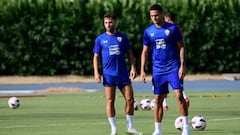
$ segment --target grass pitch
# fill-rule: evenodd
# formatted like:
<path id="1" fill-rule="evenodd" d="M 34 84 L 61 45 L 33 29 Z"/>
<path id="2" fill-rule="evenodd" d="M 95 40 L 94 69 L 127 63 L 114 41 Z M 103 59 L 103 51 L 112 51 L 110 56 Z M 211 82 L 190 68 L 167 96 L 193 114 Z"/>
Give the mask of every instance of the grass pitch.
<path id="1" fill-rule="evenodd" d="M 106 117 L 105 108 L 105 101 L 104 92 L 95 92 L 97 93 L 75 94 L 54 94 L 43 97 L 24 98 L 20 98 L 21 106 L 16 109 L 9 109 L 7 103 L 8 98 L 0 98 L 0 134 L 3 135 L 106 135 L 110 134 L 110 128 Z M 240 129 L 239 127 L 240 123 L 240 91 L 220 91 L 200 92 L 188 91 L 187 94 L 190 99 L 189 118 L 191 119 L 194 115 L 201 114 L 207 119 L 207 126 L 205 130 L 201 131 L 195 131 L 191 128 L 191 135 L 217 135 L 221 134 L 228 135 L 240 135 Z M 165 112 L 162 126 L 163 134 L 166 135 L 175 135 L 182 133 L 174 128 L 174 121 L 179 115 L 176 101 L 172 93 L 170 94 L 168 100 L 169 110 Z M 135 111 L 135 119 L 134 117 L 135 128 L 144 133 L 144 135 L 151 135 L 154 129 L 153 118 L 153 110 L 145 111 L 141 110 Z M 125 135 L 125 125 L 124 100 L 118 91 L 116 98 L 117 124 L 120 135 Z M 153 96 L 151 92 L 146 93 L 136 92 L 135 97 L 139 100 L 146 98 L 152 99 Z"/>

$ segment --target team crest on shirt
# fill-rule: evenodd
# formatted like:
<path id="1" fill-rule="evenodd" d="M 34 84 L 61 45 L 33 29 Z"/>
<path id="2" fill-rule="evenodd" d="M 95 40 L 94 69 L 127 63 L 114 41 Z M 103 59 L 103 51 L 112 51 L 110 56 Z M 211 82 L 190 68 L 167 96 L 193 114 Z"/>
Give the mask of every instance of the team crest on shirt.
<path id="1" fill-rule="evenodd" d="M 170 30 L 167 29 L 164 31 L 167 36 L 170 34 Z"/>
<path id="2" fill-rule="evenodd" d="M 120 42 L 122 42 L 122 37 L 117 37 L 117 40 Z"/>

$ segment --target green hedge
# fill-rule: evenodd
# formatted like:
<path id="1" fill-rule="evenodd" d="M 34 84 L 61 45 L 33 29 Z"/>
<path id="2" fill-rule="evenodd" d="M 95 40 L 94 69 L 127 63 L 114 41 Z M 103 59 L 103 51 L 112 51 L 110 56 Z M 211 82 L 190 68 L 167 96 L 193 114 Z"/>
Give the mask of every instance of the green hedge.
<path id="1" fill-rule="evenodd" d="M 187 73 L 201 73 L 206 72 L 211 73 L 234 72 L 240 72 L 240 38 L 239 34 L 240 30 L 240 0 L 178 0 L 96 0 L 4 0 L 0 0 L 0 7 L 0 75 L 61 75 L 65 74 L 92 75 L 93 71 L 92 62 L 92 49 L 96 36 L 104 31 L 102 24 L 102 16 L 107 12 L 114 12 L 119 17 L 118 21 L 119 25 L 118 30 L 123 32 L 129 37 L 137 62 L 138 71 L 139 70 L 141 50 L 142 48 L 142 34 L 145 28 L 151 24 L 148 14 L 149 7 L 155 3 L 161 3 L 165 11 L 172 11 L 177 13 L 177 21 L 184 31 L 185 42 L 187 53 Z M 150 63 L 147 68 L 152 68 Z"/>

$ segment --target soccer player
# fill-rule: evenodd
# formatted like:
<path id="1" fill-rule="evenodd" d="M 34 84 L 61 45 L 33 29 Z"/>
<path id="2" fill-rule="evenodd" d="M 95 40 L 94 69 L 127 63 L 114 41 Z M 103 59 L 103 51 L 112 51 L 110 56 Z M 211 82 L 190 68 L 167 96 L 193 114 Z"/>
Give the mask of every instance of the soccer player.
<path id="1" fill-rule="evenodd" d="M 149 13 L 153 24 L 145 29 L 143 36 L 143 47 L 141 57 L 141 70 L 140 77 L 142 82 L 146 83 L 145 74 L 145 69 L 144 69 L 148 54 L 149 47 L 151 48 L 153 68 L 152 66 L 152 81 L 154 88 L 153 92 L 155 101 L 154 110 L 154 121 L 155 129 L 152 135 L 162 135 L 161 127 L 163 115 L 163 109 L 162 102 L 163 104 L 164 95 L 168 94 L 168 89 L 166 89 L 169 83 L 172 88 L 177 101 L 180 114 L 183 118 L 183 128 L 182 135 L 190 135 L 190 127 L 188 121 L 188 108 L 183 96 L 183 79 L 185 75 L 185 59 L 184 57 L 185 53 L 182 35 L 181 34 L 178 28 L 175 24 L 168 23 L 164 21 L 164 16 L 162 8 L 160 4 L 155 4 L 151 6 Z"/>
<path id="2" fill-rule="evenodd" d="M 169 12 L 165 14 L 164 18 L 165 22 L 166 22 L 170 23 L 175 24 L 176 17 L 175 13 L 171 12 Z M 179 29 L 182 35 L 183 35 L 183 31 L 182 31 L 181 27 L 178 26 Z"/>
<path id="3" fill-rule="evenodd" d="M 165 14 L 164 18 L 165 22 L 166 22 L 170 23 L 175 24 L 176 17 L 175 13 L 171 12 L 169 12 Z M 163 108 L 164 110 L 168 110 L 167 99 L 167 94 L 166 94 L 163 101 Z M 188 97 L 186 95 L 184 91 L 183 92 L 183 96 L 189 108 L 190 104 L 190 101 Z M 183 33 L 182 29 L 178 26 L 179 29 L 182 35 L 183 35 Z"/>
<path id="4" fill-rule="evenodd" d="M 106 31 L 98 36 L 95 41 L 95 44 L 93 49 L 94 57 L 93 55 L 94 77 L 97 83 L 101 83 L 101 76 L 99 72 L 99 60 L 101 55 L 103 70 L 103 84 L 105 89 L 106 103 L 106 110 L 109 123 L 111 127 L 111 135 L 117 135 L 116 116 L 115 118 L 116 113 L 114 104 L 115 100 L 116 88 L 117 86 L 119 88 L 124 98 L 126 103 L 125 109 L 127 126 L 127 132 L 130 133 L 138 134 L 138 132 L 134 127 L 133 123 L 134 107 L 134 95 L 132 85 L 130 79 L 134 79 L 136 76 L 136 69 L 134 63 L 134 57 L 130 45 L 129 41 L 126 35 L 122 33 L 116 31 L 116 16 L 112 14 L 105 14 L 103 19 L 103 23 Z M 129 58 L 129 61 L 131 65 L 130 73 L 130 78 L 128 72 L 125 60 L 125 54 L 128 54 Z"/>

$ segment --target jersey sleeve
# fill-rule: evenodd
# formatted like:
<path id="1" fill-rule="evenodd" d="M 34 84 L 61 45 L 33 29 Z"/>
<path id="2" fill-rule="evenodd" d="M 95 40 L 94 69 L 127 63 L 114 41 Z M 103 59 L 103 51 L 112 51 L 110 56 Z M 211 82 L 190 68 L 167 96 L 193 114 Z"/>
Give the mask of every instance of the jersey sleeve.
<path id="1" fill-rule="evenodd" d="M 93 49 L 93 53 L 100 54 L 101 52 L 101 40 L 98 36 L 95 41 L 94 48 Z"/>
<path id="2" fill-rule="evenodd" d="M 143 36 L 143 45 L 148 46 L 150 46 L 150 41 L 147 30 L 145 30 Z"/>
<path id="3" fill-rule="evenodd" d="M 183 42 L 183 36 L 179 27 L 176 25 L 174 31 L 177 43 L 178 42 Z"/>

